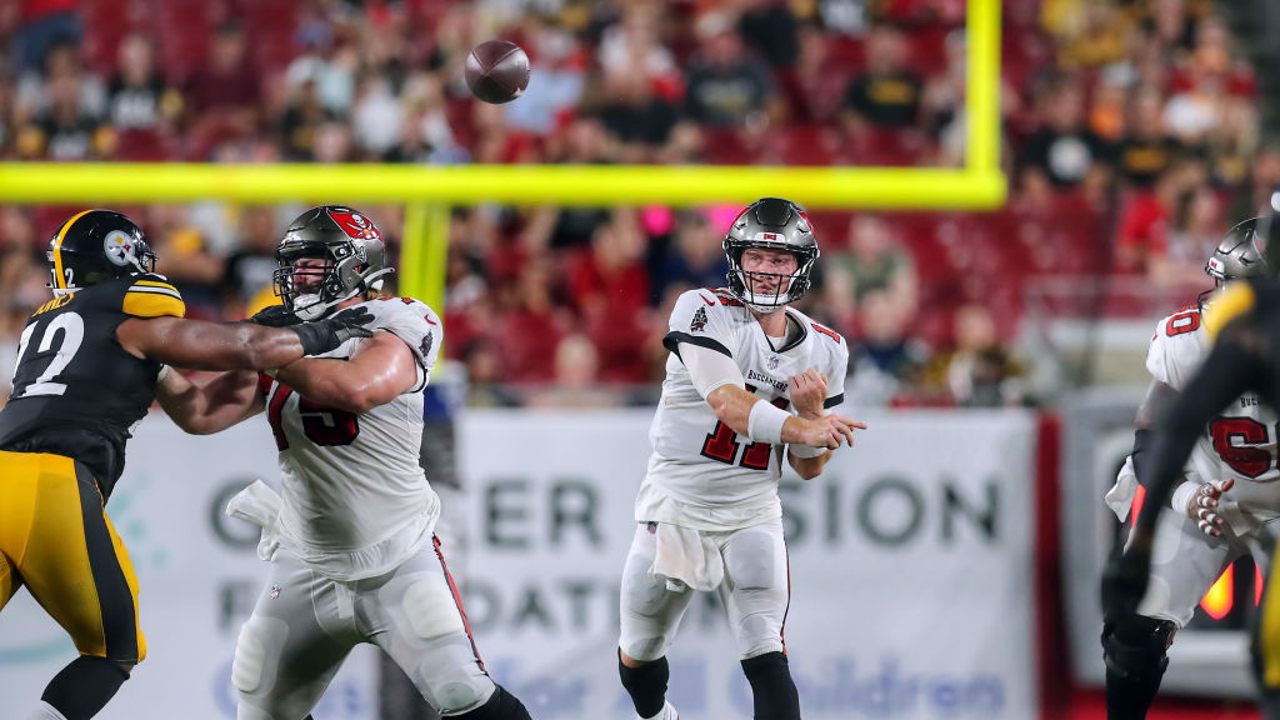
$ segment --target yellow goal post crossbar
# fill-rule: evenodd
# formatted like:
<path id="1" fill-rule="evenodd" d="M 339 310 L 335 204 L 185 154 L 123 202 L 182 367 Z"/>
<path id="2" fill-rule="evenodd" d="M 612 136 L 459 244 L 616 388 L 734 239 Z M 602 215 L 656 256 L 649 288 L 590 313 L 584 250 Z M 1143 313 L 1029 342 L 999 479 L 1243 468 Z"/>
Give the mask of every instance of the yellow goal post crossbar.
<path id="1" fill-rule="evenodd" d="M 406 203 L 400 290 L 439 306 L 443 290 L 444 254 L 447 247 L 448 205 L 498 203 L 522 205 L 549 204 L 566 206 L 659 204 L 677 206 L 746 202 L 765 195 L 789 197 L 809 208 L 909 210 L 991 210 L 1004 204 L 1008 183 L 1000 168 L 1000 0 L 968 0 L 966 41 L 965 165 L 961 168 L 878 168 L 856 167 L 479 165 L 434 166 L 369 164 L 37 163 L 0 163 L 0 203 L 169 203 L 216 199 L 248 203 L 303 201 L 344 203 Z"/>

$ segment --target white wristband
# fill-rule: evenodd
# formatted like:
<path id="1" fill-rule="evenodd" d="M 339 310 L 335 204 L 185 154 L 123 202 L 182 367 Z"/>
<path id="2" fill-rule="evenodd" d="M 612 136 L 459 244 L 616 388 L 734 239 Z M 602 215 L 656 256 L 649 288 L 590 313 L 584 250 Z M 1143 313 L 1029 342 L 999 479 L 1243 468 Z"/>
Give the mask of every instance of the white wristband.
<path id="1" fill-rule="evenodd" d="M 748 435 L 753 441 L 771 444 L 782 444 L 782 430 L 785 422 L 791 415 L 786 411 L 778 408 L 763 400 L 757 400 L 752 407 L 748 419 Z"/>
<path id="2" fill-rule="evenodd" d="M 1172 508 L 1181 513 L 1186 513 L 1190 505 L 1192 499 L 1200 489 L 1200 483 L 1192 480 L 1187 480 L 1178 486 L 1172 495 L 1170 504 Z"/>
<path id="3" fill-rule="evenodd" d="M 809 459 L 819 457 L 828 452 L 828 448 L 820 447 L 816 447 L 801 443 L 793 443 L 788 445 L 788 449 L 789 453 L 797 458 L 804 459 Z"/>

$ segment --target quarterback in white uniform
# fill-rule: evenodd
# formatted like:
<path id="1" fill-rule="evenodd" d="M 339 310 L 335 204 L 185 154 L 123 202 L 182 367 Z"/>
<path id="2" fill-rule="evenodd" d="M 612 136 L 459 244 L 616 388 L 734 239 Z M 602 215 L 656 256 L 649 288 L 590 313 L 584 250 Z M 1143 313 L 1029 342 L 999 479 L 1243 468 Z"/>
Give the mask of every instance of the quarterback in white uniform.
<path id="1" fill-rule="evenodd" d="M 1144 719 L 1168 663 L 1166 652 L 1176 632 L 1190 621 L 1197 605 L 1222 572 L 1239 557 L 1249 553 L 1264 572 L 1268 569 L 1271 548 L 1259 543 L 1258 531 L 1264 522 L 1280 517 L 1280 489 L 1272 483 L 1280 476 L 1276 466 L 1277 415 L 1248 392 L 1225 414 L 1215 419 L 1198 439 L 1182 483 L 1173 494 L 1171 504 L 1177 512 L 1161 514 L 1153 548 L 1149 588 L 1131 628 L 1105 625 L 1102 639 L 1107 669 L 1108 716 L 1110 720 Z M 1128 517 L 1138 488 L 1136 466 L 1142 462 L 1152 424 L 1194 376 L 1212 346 L 1200 303 L 1182 309 L 1158 323 L 1145 363 L 1153 379 L 1138 414 L 1134 449 L 1105 501 L 1122 522 Z M 1208 262 L 1205 270 L 1219 283 L 1269 273 L 1255 229 L 1256 217 L 1231 228 Z"/>
<path id="2" fill-rule="evenodd" d="M 433 532 L 441 504 L 419 464 L 423 419 L 423 389 L 429 381 L 443 335 L 439 317 L 427 305 L 410 298 L 365 299 L 390 271 L 380 233 L 366 217 L 344 206 L 313 207 L 293 222 L 279 246 L 276 286 L 286 305 L 265 310 L 252 320 L 266 324 L 283 324 L 361 305 L 375 316 L 372 337 L 348 341 L 329 354 L 283 366 L 273 376 L 229 372 L 198 387 L 174 372 L 165 377 L 159 398 L 189 432 L 212 433 L 265 410 L 280 453 L 281 494 L 258 482 L 233 499 L 227 511 L 264 527 L 258 554 L 272 562 L 270 576 L 237 644 L 231 679 L 239 692 L 238 720 L 302 720 L 311 711 L 351 648 L 358 643 L 375 643 L 395 660 L 429 704 L 444 716 L 466 720 L 528 720 L 524 706 L 489 678 L 471 637 L 461 603 Z"/>
<path id="3" fill-rule="evenodd" d="M 738 215 L 723 244 L 730 264 L 727 289 L 687 291 L 677 300 L 663 344 L 671 351 L 661 397 L 649 435 L 653 451 L 635 506 L 636 533 L 624 567 L 621 591 L 620 676 L 640 718 L 674 720 L 678 714 L 665 697 L 669 671 L 665 657 L 694 591 L 717 592 L 725 608 L 754 697 L 756 718 L 799 720 L 799 699 L 787 665 L 782 630 L 789 599 L 789 581 L 778 488 L 784 451 L 798 474 L 807 479 L 818 476 L 834 448 L 853 443 L 853 430 L 866 425 L 826 411 L 841 402 L 849 348 L 841 336 L 787 305 L 806 294 L 819 249 L 802 208 L 780 198 L 763 198 Z"/>

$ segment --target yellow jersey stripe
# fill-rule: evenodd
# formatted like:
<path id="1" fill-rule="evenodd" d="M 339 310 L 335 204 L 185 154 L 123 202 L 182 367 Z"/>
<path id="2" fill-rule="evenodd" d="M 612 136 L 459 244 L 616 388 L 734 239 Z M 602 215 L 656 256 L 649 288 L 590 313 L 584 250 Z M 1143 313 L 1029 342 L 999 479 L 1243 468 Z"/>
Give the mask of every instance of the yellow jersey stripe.
<path id="1" fill-rule="evenodd" d="M 92 207 L 75 215 L 65 222 L 61 230 L 55 238 L 52 244 L 52 251 L 54 259 L 56 277 L 55 281 L 58 289 L 66 289 L 66 278 L 64 272 L 61 251 L 62 244 L 64 239 L 76 221 L 86 214 L 92 211 Z"/>
<path id="2" fill-rule="evenodd" d="M 146 287 L 135 287 L 128 288 L 127 293 L 158 294 L 162 294 L 171 296 L 179 299 L 183 299 L 180 293 L 176 288 Z"/>
<path id="3" fill-rule="evenodd" d="M 139 292 L 131 291 L 125 294 L 122 309 L 126 314 L 141 317 L 155 317 L 164 316 L 185 317 L 185 304 L 181 299 L 163 291 L 157 292 Z"/>
<path id="4" fill-rule="evenodd" d="M 157 281 L 139 280 L 134 283 L 133 287 L 143 286 L 164 288 L 176 291 L 176 287 L 171 284 Z"/>

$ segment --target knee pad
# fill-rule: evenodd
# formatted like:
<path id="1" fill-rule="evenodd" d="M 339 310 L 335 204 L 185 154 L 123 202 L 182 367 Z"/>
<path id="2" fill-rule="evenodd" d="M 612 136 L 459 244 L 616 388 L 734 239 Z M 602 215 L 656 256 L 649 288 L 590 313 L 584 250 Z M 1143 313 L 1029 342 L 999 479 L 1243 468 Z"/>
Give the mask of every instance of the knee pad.
<path id="1" fill-rule="evenodd" d="M 423 577 L 407 587 L 402 598 L 402 608 L 414 634 L 423 639 L 429 639 L 447 635 L 467 632 L 460 610 L 450 588 L 437 575 Z"/>
<path id="2" fill-rule="evenodd" d="M 411 676 L 415 686 L 427 701 L 443 715 L 455 715 L 465 713 L 484 705 L 491 700 L 497 686 L 479 665 L 468 637 L 460 632 L 428 641 L 420 656 L 420 661 Z"/>
<path id="3" fill-rule="evenodd" d="M 1102 643 L 1104 651 L 1104 660 L 1108 669 L 1119 677 L 1141 680 L 1161 677 L 1168 665 L 1167 652 L 1178 626 L 1171 621 L 1138 616 L 1134 616 L 1115 623 L 1104 624 Z"/>
<path id="4" fill-rule="evenodd" d="M 494 685 L 493 692 L 484 704 L 469 711 L 458 714 L 452 714 L 442 711 L 442 718 L 449 718 L 453 720 L 532 720 L 530 715 L 519 699 L 507 692 L 500 686 Z"/>
<path id="5" fill-rule="evenodd" d="M 235 648 L 232 669 L 232 683 L 242 695 L 261 695 L 269 692 L 275 681 L 276 661 L 288 635 L 288 627 L 281 621 L 271 618 L 256 616 L 250 618 L 241 629 Z"/>
<path id="6" fill-rule="evenodd" d="M 780 652 L 772 652 L 740 661 L 744 672 L 752 688 L 754 704 L 754 720 L 800 720 L 800 714 L 798 692 L 789 671 L 789 664 L 785 655 Z"/>
<path id="7" fill-rule="evenodd" d="M 763 531 L 748 531 L 736 535 L 732 541 L 733 552 L 726 553 L 726 570 L 735 590 L 759 591 L 773 588 L 775 584 L 775 537 Z"/>

